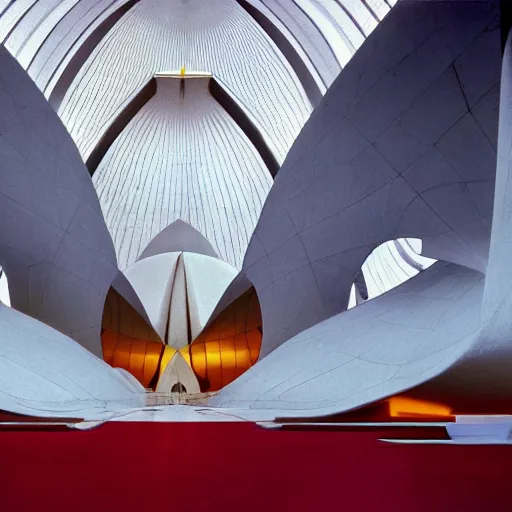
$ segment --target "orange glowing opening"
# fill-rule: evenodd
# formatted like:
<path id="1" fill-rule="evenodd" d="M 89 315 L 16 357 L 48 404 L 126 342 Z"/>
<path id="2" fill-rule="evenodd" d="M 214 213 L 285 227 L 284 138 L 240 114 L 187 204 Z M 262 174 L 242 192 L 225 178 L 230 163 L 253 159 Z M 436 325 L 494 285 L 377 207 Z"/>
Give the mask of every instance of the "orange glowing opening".
<path id="1" fill-rule="evenodd" d="M 401 396 L 395 396 L 386 400 L 389 408 L 389 413 L 391 417 L 409 418 L 428 417 L 434 417 L 451 418 L 453 415 L 452 410 L 449 406 L 435 402 L 410 398 Z"/>
<path id="2" fill-rule="evenodd" d="M 216 391 L 227 385 L 251 367 L 258 360 L 262 338 L 262 321 L 260 305 L 255 290 L 251 288 L 225 309 L 198 337 L 189 347 L 190 359 L 190 364 L 199 382 L 202 391 Z"/>
<path id="3" fill-rule="evenodd" d="M 120 294 L 111 288 L 107 294 L 102 322 L 102 332 L 101 337 L 104 361 L 114 367 L 123 368 L 132 374 L 145 388 L 154 387 L 154 379 L 157 373 L 164 347 L 163 343 L 156 332 Z"/>
<path id="4" fill-rule="evenodd" d="M 130 372 L 144 387 L 149 388 L 157 370 L 164 347 L 162 343 L 132 338 L 109 330 L 104 330 L 101 337 L 102 341 L 103 355 L 104 361 L 114 367 L 122 368 Z"/>
<path id="5" fill-rule="evenodd" d="M 191 344 L 179 349 L 180 353 L 197 378 L 201 392 L 217 391 L 231 382 L 251 367 L 258 360 L 262 338 L 262 323 L 261 312 L 255 289 L 251 288 L 226 308 Z M 146 387 L 155 389 L 166 368 L 178 350 L 174 348 L 163 344 L 154 330 L 115 290 L 111 289 L 107 296 L 102 325 L 102 343 L 104 361 L 114 367 L 120 367 L 130 372 Z"/>

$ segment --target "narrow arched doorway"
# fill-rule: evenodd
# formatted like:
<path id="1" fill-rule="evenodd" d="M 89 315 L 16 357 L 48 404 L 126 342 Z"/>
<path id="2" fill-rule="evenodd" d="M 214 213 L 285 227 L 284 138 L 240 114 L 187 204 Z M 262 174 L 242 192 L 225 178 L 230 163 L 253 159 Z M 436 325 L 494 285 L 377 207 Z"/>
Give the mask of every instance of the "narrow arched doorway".
<path id="1" fill-rule="evenodd" d="M 180 382 L 176 382 L 172 387 L 171 389 L 171 393 L 178 393 L 182 394 L 187 393 L 187 390 L 185 386 Z"/>

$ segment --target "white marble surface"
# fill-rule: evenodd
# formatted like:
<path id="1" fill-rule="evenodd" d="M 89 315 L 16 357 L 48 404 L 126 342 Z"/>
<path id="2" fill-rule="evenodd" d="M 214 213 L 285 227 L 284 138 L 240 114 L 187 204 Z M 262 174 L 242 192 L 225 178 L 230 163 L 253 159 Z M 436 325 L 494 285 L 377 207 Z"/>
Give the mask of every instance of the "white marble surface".
<path id="1" fill-rule="evenodd" d="M 163 371 L 158 381 L 156 392 L 170 393 L 172 390 L 174 385 L 179 383 L 185 387 L 186 393 L 196 394 L 200 392 L 200 386 L 198 381 L 190 366 L 185 360 L 181 353 L 178 350 L 174 355 Z"/>
<path id="2" fill-rule="evenodd" d="M 309 119 L 284 161 L 266 202 L 245 256 L 243 272 L 256 289 L 262 308 L 264 335 L 261 352 L 264 356 L 302 330 L 346 309 L 353 280 L 374 248 L 387 241 L 405 237 L 420 238 L 423 243 L 422 255 L 485 271 L 489 245 L 496 164 L 496 132 L 489 128 L 496 123 L 501 61 L 499 5 L 491 1 L 464 2 L 406 1 L 397 4 L 365 41 L 335 81 Z"/>
<path id="3" fill-rule="evenodd" d="M 289 340 L 257 363 L 245 373 L 209 400 L 211 406 L 255 409 L 286 410 L 285 416 L 317 416 L 346 411 L 406 390 L 443 373 L 461 358 L 478 338 L 480 327 L 480 311 L 484 282 L 484 274 L 456 265 L 439 262 L 393 290 L 350 310 L 336 315 L 307 329 Z"/>
<path id="4" fill-rule="evenodd" d="M 7 306 L 10 306 L 10 298 L 8 282 L 6 274 L 2 270 L 0 266 L 0 302 Z"/>
<path id="5" fill-rule="evenodd" d="M 221 260 L 200 254 L 190 253 L 163 253 L 140 260 L 126 270 L 125 274 L 139 297 L 147 313 L 153 327 L 166 343 L 178 349 L 187 345 L 201 333 L 225 291 L 237 275 L 237 270 Z"/>
<path id="6" fill-rule="evenodd" d="M 0 409 L 21 414 L 48 417 L 74 417 L 96 419 L 108 416 L 114 412 L 145 405 L 145 390 L 131 375 L 127 376 L 111 367 L 82 347 L 78 343 L 48 326 L 11 308 L 0 305 Z"/>
<path id="7" fill-rule="evenodd" d="M 153 327 L 163 341 L 166 335 L 170 304 L 177 264 L 181 253 L 165 253 L 154 257 L 141 260 L 124 271 L 124 274 L 140 299 L 144 308 Z"/>
<path id="8" fill-rule="evenodd" d="M 114 248 L 102 215 L 98 199 L 87 170 L 71 138 L 56 114 L 26 73 L 4 47 L 0 46 L 0 264 L 8 277 L 11 303 L 13 307 L 46 323 L 73 338 L 97 355 L 101 354 L 100 330 L 103 307 L 107 291 L 117 272 L 117 266 Z"/>

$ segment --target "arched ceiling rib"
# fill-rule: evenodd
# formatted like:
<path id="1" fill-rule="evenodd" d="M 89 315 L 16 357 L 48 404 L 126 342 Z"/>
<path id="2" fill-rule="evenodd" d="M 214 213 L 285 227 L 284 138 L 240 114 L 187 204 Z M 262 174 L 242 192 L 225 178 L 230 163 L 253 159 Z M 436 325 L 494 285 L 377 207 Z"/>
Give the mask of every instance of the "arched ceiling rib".
<path id="1" fill-rule="evenodd" d="M 105 130 L 101 135 L 96 146 L 91 152 L 86 162 L 86 165 L 92 177 L 110 147 L 128 124 L 156 93 L 156 79 L 151 79 L 135 93 L 133 97 L 112 121 L 110 125 Z"/>
<path id="2" fill-rule="evenodd" d="M 210 81 L 209 90 L 212 96 L 233 119 L 242 130 L 260 155 L 271 175 L 275 178 L 279 169 L 279 164 L 272 150 L 268 147 L 262 134 L 262 125 L 258 126 L 257 122 L 243 106 L 237 102 L 226 88 L 218 79 L 212 78 Z"/>
<path id="3" fill-rule="evenodd" d="M 324 92 L 363 41 L 398 0 L 237 0 L 270 35 L 292 64 L 313 103 L 317 104 L 314 82 L 320 94 Z M 85 54 L 72 74 L 72 79 L 92 50 L 125 12 L 141 0 L 1 0 L 0 5 L 0 39 L 19 61 L 48 97 L 72 60 L 87 47 Z"/>
<path id="4" fill-rule="evenodd" d="M 250 0 L 237 0 L 239 4 L 243 7 L 266 32 L 280 49 L 290 63 L 301 82 L 312 105 L 316 108 L 327 88 L 325 80 L 318 72 L 315 57 L 322 59 L 325 52 L 318 51 L 315 55 L 310 55 L 296 38 L 291 30 L 292 27 L 288 27 L 265 6 L 259 2 L 254 2 Z M 295 23 L 294 17 L 290 15 L 290 22 Z M 333 60 L 334 68 L 337 68 Z M 328 56 L 331 51 L 327 51 Z"/>
<path id="5" fill-rule="evenodd" d="M 395 4 L 396 0 L 387 1 L 383 0 L 238 0 L 261 24 L 261 18 L 253 13 L 255 9 L 259 12 L 283 34 L 301 57 L 323 94 L 361 44 L 390 10 L 391 6 Z"/>
<path id="6" fill-rule="evenodd" d="M 138 0 L 16 0 L 5 7 L 0 17 L 0 39 L 21 64 L 44 93 L 48 99 L 62 76 L 76 57 L 81 55 L 82 61 L 75 67 L 80 68 L 94 47 L 125 11 L 135 4 Z"/>
<path id="7" fill-rule="evenodd" d="M 177 69 L 184 65 L 192 69 L 212 72 L 233 91 L 244 107 L 264 129 L 264 139 L 281 161 L 311 111 L 310 101 L 315 106 L 324 92 L 366 37 L 387 13 L 395 0 L 218 0 L 213 15 L 205 0 L 190 0 L 185 3 L 175 0 L 17 0 L 0 3 L 0 39 L 19 61 L 60 114 L 78 144 L 85 160 L 96 145 L 93 133 L 102 133 L 109 118 L 118 114 L 140 86 L 155 72 Z M 112 97 L 97 85 L 110 79 L 104 76 L 106 65 L 120 85 L 111 88 Z M 64 105 L 59 108 L 64 95 L 70 87 Z M 97 106 L 97 97 L 101 97 L 102 107 Z M 129 46 L 131 54 L 123 53 Z"/>
<path id="8" fill-rule="evenodd" d="M 261 127 L 256 125 L 254 119 L 249 116 L 247 111 L 234 99 L 224 85 L 220 83 L 218 79 L 212 78 L 209 82 L 209 91 L 211 95 L 233 119 L 240 127 L 260 155 L 272 176 L 275 177 L 279 169 L 279 165 L 272 150 L 267 146 L 261 132 Z M 156 75 L 138 90 L 122 110 L 99 137 L 98 143 L 88 157 L 86 164 L 92 176 L 110 147 L 128 124 L 144 106 L 156 93 Z"/>

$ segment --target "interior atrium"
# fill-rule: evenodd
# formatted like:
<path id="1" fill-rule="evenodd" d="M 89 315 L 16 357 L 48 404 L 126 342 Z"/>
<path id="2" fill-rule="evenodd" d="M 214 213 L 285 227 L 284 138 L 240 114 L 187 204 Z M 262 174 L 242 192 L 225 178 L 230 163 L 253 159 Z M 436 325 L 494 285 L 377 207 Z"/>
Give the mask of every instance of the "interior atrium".
<path id="1" fill-rule="evenodd" d="M 511 511 L 512 497 L 506 478 L 512 439 L 512 208 L 512 4 L 507 0 L 0 0 L 0 454 L 0 501 L 7 512 L 57 510 L 137 510 L 168 506 L 176 510 L 318 510 Z M 148 466 L 158 473 L 184 471 L 178 479 L 129 483 Z M 178 481 L 184 485 L 177 498 L 167 493 Z"/>

